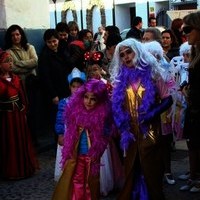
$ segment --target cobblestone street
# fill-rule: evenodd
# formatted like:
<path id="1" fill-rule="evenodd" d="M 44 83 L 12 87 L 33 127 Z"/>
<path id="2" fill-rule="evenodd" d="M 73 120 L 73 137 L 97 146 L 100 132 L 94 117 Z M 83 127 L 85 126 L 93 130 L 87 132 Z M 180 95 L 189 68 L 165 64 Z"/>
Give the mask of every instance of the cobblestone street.
<path id="1" fill-rule="evenodd" d="M 39 153 L 40 170 L 32 177 L 30 178 L 18 181 L 4 181 L 0 180 L 0 200 L 50 200 L 55 186 L 55 183 L 53 178 L 55 159 L 55 154 L 53 147 Z M 176 179 L 177 183 L 174 185 L 168 185 L 164 182 L 164 191 L 166 196 L 166 200 L 200 200 L 200 193 L 192 194 L 189 192 L 180 192 L 179 189 L 186 181 L 177 180 L 176 176 L 177 177 L 188 169 L 188 158 L 186 148 L 183 142 L 177 144 L 177 151 L 172 153 L 172 170 Z M 112 200 L 116 199 L 116 194 L 113 194 L 106 198 L 102 198 L 101 200 Z"/>

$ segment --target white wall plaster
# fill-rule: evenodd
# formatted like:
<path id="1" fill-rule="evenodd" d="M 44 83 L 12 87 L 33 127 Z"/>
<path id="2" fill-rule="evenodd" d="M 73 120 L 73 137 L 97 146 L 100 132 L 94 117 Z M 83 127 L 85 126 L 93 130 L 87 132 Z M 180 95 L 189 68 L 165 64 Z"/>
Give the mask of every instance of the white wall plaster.
<path id="1" fill-rule="evenodd" d="M 4 23 L 2 28 L 6 28 L 13 24 L 17 24 L 24 28 L 38 29 L 39 28 L 43 29 L 44 28 L 49 28 L 50 24 L 49 9 L 49 0 L 33 0 L 35 1 L 29 0 L 4 0 L 4 5 L 1 9 L 5 10 L 5 15 L 6 23 Z"/>

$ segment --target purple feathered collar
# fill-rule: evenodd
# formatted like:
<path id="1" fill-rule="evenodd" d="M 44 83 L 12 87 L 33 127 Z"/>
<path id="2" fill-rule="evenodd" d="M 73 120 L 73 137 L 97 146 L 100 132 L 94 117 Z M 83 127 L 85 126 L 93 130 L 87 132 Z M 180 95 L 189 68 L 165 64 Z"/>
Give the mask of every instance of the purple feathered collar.
<path id="1" fill-rule="evenodd" d="M 131 85 L 140 81 L 140 83 L 145 89 L 144 95 L 142 99 L 141 104 L 138 109 L 138 112 L 147 112 L 154 103 L 155 101 L 155 96 L 156 90 L 155 85 L 153 81 L 151 71 L 151 67 L 149 66 L 144 66 L 146 67 L 141 66 L 138 70 L 138 68 L 129 68 L 125 66 L 121 65 L 120 70 L 113 92 L 113 102 L 112 107 L 116 124 L 119 129 L 121 133 L 129 132 L 131 128 L 130 123 L 130 113 L 125 110 L 124 104 L 126 96 L 126 89 Z M 127 142 L 126 139 L 121 141 L 121 146 L 125 147 Z M 129 138 L 129 136 L 127 140 L 131 139 Z M 144 135 L 147 132 L 145 131 Z"/>

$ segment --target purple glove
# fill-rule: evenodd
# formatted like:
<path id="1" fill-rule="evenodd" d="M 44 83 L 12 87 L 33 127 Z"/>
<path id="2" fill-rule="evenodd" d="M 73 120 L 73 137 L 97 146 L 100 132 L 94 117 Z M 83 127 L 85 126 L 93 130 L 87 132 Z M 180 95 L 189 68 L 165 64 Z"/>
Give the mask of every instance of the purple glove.
<path id="1" fill-rule="evenodd" d="M 148 111 L 150 112 L 146 113 L 139 114 L 139 119 L 138 117 L 139 121 L 139 124 L 146 124 L 153 120 L 155 117 L 155 115 L 153 111 Z"/>
<path id="2" fill-rule="evenodd" d="M 153 109 L 146 113 L 139 114 L 139 118 L 138 119 L 140 124 L 143 124 L 148 123 L 155 119 L 156 118 L 170 107 L 172 104 L 173 102 L 172 97 L 171 95 L 161 100 L 161 103 L 155 106 Z"/>

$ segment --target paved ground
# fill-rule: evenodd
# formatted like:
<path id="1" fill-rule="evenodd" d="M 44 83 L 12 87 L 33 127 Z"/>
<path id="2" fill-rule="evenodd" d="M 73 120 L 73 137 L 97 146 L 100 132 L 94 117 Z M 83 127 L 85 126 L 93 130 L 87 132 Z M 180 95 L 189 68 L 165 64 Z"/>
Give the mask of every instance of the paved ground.
<path id="1" fill-rule="evenodd" d="M 40 170 L 31 178 L 18 181 L 4 181 L 0 180 L 0 200 L 50 200 L 55 186 L 55 183 L 53 179 L 53 176 L 55 160 L 54 157 L 55 155 L 52 144 L 39 149 Z M 177 177 L 188 169 L 188 159 L 186 147 L 184 141 L 182 142 L 178 142 L 176 146 L 178 150 L 172 154 L 172 168 L 175 177 Z M 186 182 L 178 180 L 175 185 L 168 185 L 164 182 L 164 190 L 167 200 L 200 200 L 200 193 L 192 194 L 188 192 L 180 192 L 178 188 Z M 102 198 L 102 200 L 112 200 L 116 199 L 116 194 L 113 194 L 106 198 Z"/>

